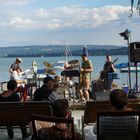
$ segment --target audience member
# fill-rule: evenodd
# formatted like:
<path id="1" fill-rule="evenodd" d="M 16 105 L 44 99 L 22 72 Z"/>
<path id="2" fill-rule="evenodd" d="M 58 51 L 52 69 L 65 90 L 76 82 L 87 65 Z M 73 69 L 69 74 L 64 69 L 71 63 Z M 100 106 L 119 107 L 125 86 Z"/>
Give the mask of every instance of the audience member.
<path id="1" fill-rule="evenodd" d="M 3 93 L 0 94 L 0 100 L 1 102 L 14 101 L 20 101 L 20 97 L 19 96 L 16 92 L 17 88 L 17 82 L 14 80 L 10 80 L 9 82 L 8 80 L 7 87 L 8 90 Z M 9 138 L 13 139 L 14 137 L 13 127 L 11 126 L 7 126 L 7 130 Z M 22 134 L 22 137 L 25 138 L 29 136 L 29 132 L 28 134 L 27 131 L 26 126 L 20 126 Z"/>
<path id="2" fill-rule="evenodd" d="M 37 89 L 34 94 L 34 99 L 32 100 L 37 101 L 43 101 L 44 100 L 49 101 L 53 101 L 57 99 L 57 97 L 54 91 L 54 79 L 52 77 L 48 76 L 44 78 L 42 87 Z"/>
<path id="3" fill-rule="evenodd" d="M 131 111 L 132 109 L 127 107 L 128 103 L 128 101 L 127 94 L 121 89 L 115 89 L 111 91 L 110 94 L 110 100 L 111 106 L 110 111 Z M 97 126 L 95 125 L 92 130 L 89 130 L 89 132 L 87 140 L 91 140 L 94 136 L 94 140 L 97 133 Z M 105 121 L 106 118 L 103 118 L 105 119 L 102 119 L 102 124 L 105 125 L 104 121 L 105 123 L 106 119 Z M 112 122 L 113 124 L 113 120 L 112 118 Z M 103 127 L 105 127 L 104 125 Z"/>
<path id="4" fill-rule="evenodd" d="M 55 76 L 54 77 L 54 90 L 58 90 L 56 89 L 60 86 L 61 82 L 61 77 L 57 75 Z"/>
<path id="5" fill-rule="evenodd" d="M 58 133 L 61 137 L 61 140 L 64 140 L 71 139 L 72 134 L 70 132 L 67 125 L 54 124 L 56 125 L 53 126 L 48 128 L 42 128 L 38 130 L 38 132 L 39 140 L 57 140 L 58 135 L 57 135 Z M 71 117 L 71 114 L 68 101 L 67 99 L 58 99 L 54 101 L 52 105 L 52 108 L 54 116 L 58 117 L 62 117 L 67 118 Z M 80 140 L 82 139 L 80 134 L 79 133 L 75 133 L 75 138 L 76 140 Z"/>

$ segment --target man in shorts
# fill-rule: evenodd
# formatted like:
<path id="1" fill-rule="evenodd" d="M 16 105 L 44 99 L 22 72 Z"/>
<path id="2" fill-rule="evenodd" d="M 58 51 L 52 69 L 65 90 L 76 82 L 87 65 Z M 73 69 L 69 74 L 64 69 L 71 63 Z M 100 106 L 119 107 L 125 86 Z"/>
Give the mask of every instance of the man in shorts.
<path id="1" fill-rule="evenodd" d="M 83 53 L 82 58 L 82 62 L 83 60 L 80 70 L 80 82 L 79 87 L 80 101 L 88 101 L 89 99 L 89 92 L 91 80 L 91 72 L 93 71 L 93 67 L 91 62 L 88 58 L 88 54 L 87 53 Z"/>

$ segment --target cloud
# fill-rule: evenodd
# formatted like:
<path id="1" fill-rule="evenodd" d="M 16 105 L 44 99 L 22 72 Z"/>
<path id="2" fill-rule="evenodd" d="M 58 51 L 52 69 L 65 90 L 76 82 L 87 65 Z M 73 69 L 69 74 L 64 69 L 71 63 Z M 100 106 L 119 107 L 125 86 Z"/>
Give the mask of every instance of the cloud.
<path id="1" fill-rule="evenodd" d="M 24 16 L 23 13 L 21 11 L 17 12 L 10 12 L 13 14 L 8 16 L 6 21 L 3 21 L 3 24 L 1 25 L 8 26 L 19 29 L 38 29 L 55 30 L 65 28 L 84 28 L 86 29 L 91 28 L 95 28 L 104 24 L 106 24 L 111 21 L 120 19 L 124 17 L 128 17 L 129 13 L 128 11 L 130 7 L 116 6 L 106 6 L 98 8 L 86 8 L 78 6 L 71 6 L 67 7 L 60 7 L 52 9 L 45 9 L 41 8 L 33 11 L 28 12 L 24 11 Z M 24 3 L 29 1 L 25 0 Z"/>
<path id="2" fill-rule="evenodd" d="M 55 20 L 59 26 L 57 27 L 62 28 L 71 28 L 69 27 L 78 28 L 95 28 L 99 26 L 107 23 L 113 20 L 117 20 L 121 18 L 128 17 L 128 11 L 130 7 L 116 6 L 107 6 L 99 8 L 87 8 L 75 6 L 72 6 L 68 7 L 61 7 L 49 10 L 45 9 L 40 9 L 35 12 L 35 16 L 39 18 L 37 19 L 41 19 L 44 21 L 48 21 L 50 22 Z M 59 22 L 59 23 L 57 22 L 58 20 Z M 55 22 L 51 23 L 54 24 L 54 23 Z"/>
<path id="3" fill-rule="evenodd" d="M 25 19 L 21 17 L 14 17 L 10 20 L 9 25 L 14 27 L 17 28 L 24 29 L 30 26 L 31 24 L 32 26 L 33 21 L 30 19 Z"/>
<path id="4" fill-rule="evenodd" d="M 36 0 L 0 0 L 1 7 L 2 6 L 19 6 L 31 3 L 32 2 Z"/>
<path id="5" fill-rule="evenodd" d="M 133 30 L 133 36 L 137 36 L 132 38 L 136 40 L 138 36 L 134 34 L 138 34 L 140 20 L 138 15 L 128 19 L 130 7 L 119 6 L 105 6 L 97 8 L 89 8 L 81 6 L 75 5 L 73 6 L 67 6 L 52 8 L 40 8 L 36 9 L 35 8 L 26 9 L 20 8 L 12 9 L 7 7 L 6 9 L 0 9 L 0 28 L 1 32 L 0 34 L 8 43 L 14 41 L 14 45 L 17 40 L 23 44 L 23 40 L 28 42 L 37 44 L 41 43 L 48 44 L 54 40 L 54 42 L 62 42 L 67 39 L 69 42 L 73 42 L 73 44 L 79 44 L 83 41 L 83 44 L 100 44 L 106 42 L 106 44 L 121 44 L 123 40 L 118 34 L 119 32 L 123 31 L 127 28 Z"/>
<path id="6" fill-rule="evenodd" d="M 24 17 L 25 17 L 29 20 L 23 20 L 19 22 L 13 22 L 13 20 L 11 17 L 8 22 L 11 27 L 11 21 L 14 28 L 18 27 L 17 28 L 21 27 L 17 24 L 19 23 L 21 26 L 21 22 L 27 21 L 31 21 L 33 22 L 28 22 L 22 23 L 21 30 L 24 26 L 24 29 L 30 29 L 31 27 L 30 25 L 32 24 L 32 28 L 38 29 L 40 28 L 41 29 L 54 30 L 64 28 L 95 28 L 104 24 L 106 24 L 111 21 L 116 20 L 123 18 L 127 18 L 129 14 L 129 12 L 128 12 L 130 7 L 116 6 L 106 6 L 99 8 L 86 8 L 75 6 L 71 6 L 67 7 L 62 7 L 51 9 L 45 9 L 41 8 L 37 10 L 33 11 L 29 14 L 25 13 Z M 16 18 L 14 17 L 13 17 L 14 19 Z M 20 18 L 23 19 L 23 17 Z"/>

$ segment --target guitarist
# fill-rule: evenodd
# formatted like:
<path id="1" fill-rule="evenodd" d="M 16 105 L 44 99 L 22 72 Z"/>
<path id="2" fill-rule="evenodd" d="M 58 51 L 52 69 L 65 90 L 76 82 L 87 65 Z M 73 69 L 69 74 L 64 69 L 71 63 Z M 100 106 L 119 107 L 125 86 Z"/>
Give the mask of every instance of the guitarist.
<path id="1" fill-rule="evenodd" d="M 116 70 L 113 63 L 115 62 L 112 63 L 111 61 L 112 59 L 110 55 L 107 55 L 106 58 L 106 63 L 105 63 L 103 68 L 104 76 L 104 80 L 105 90 L 111 90 L 113 79 L 114 78 L 110 79 L 108 77 L 108 73 L 111 73 L 116 71 Z"/>

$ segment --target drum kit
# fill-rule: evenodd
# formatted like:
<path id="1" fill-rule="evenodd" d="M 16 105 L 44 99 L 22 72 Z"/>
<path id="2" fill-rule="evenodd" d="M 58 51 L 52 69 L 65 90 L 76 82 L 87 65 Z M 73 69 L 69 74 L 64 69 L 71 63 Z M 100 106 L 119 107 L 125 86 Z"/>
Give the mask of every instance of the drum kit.
<path id="1" fill-rule="evenodd" d="M 46 68 L 45 69 L 45 73 L 51 75 L 56 75 L 56 73 L 53 68 L 53 65 L 46 61 L 44 61 L 43 64 L 44 64 Z"/>
<path id="2" fill-rule="evenodd" d="M 56 75 L 55 68 L 54 70 L 53 65 L 46 61 L 44 61 L 43 64 L 44 64 L 46 68 L 45 69 L 46 74 L 52 75 Z M 70 68 L 70 69 L 74 70 L 73 69 L 79 68 L 80 64 L 78 60 L 72 60 L 68 62 L 68 64 Z"/>
<path id="3" fill-rule="evenodd" d="M 68 64 L 70 68 L 71 69 L 67 69 L 61 72 L 61 76 L 62 76 L 59 81 L 58 83 L 60 84 L 57 85 L 56 92 L 58 93 L 59 97 L 60 95 L 64 97 L 64 98 L 68 96 L 70 99 L 70 95 L 71 96 L 69 92 L 70 92 L 70 88 L 71 89 L 73 90 L 74 86 L 75 88 L 74 81 L 69 79 L 70 80 L 67 80 L 68 78 L 73 77 L 76 75 L 72 76 L 74 75 L 62 75 L 62 72 L 66 71 L 72 73 L 79 70 L 79 69 L 80 64 L 78 60 L 72 60 L 68 62 Z M 44 64 L 46 68 L 45 67 L 46 71 L 46 74 L 50 75 L 56 75 L 56 70 L 53 66 L 53 64 L 48 63 L 50 62 L 44 61 L 43 64 Z M 75 69 L 77 69 L 78 67 L 78 70 Z M 57 76 L 53 76 L 55 77 Z"/>
<path id="4" fill-rule="evenodd" d="M 79 68 L 80 64 L 78 60 L 72 60 L 68 62 L 68 63 L 72 69 L 74 69 Z"/>

